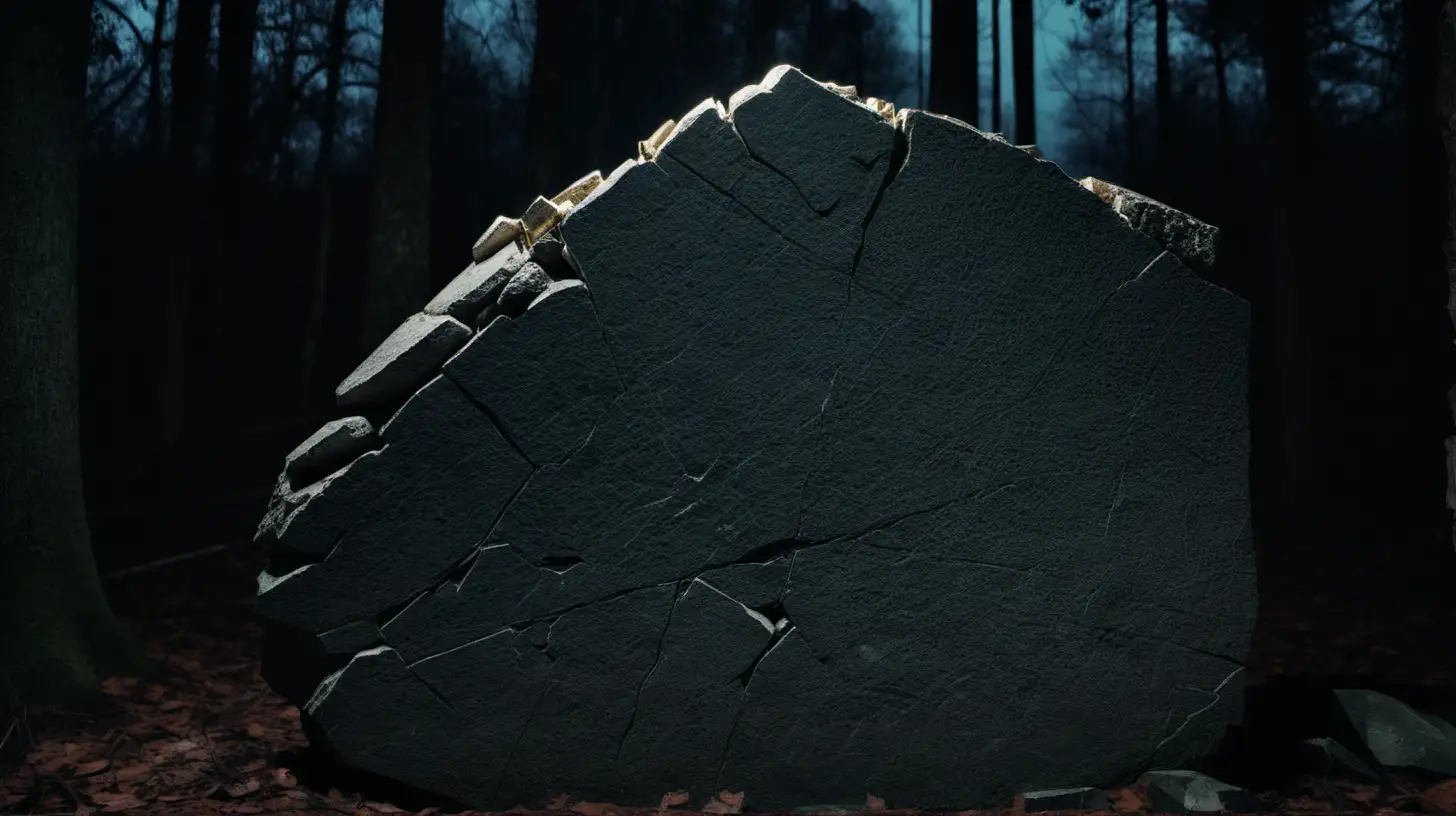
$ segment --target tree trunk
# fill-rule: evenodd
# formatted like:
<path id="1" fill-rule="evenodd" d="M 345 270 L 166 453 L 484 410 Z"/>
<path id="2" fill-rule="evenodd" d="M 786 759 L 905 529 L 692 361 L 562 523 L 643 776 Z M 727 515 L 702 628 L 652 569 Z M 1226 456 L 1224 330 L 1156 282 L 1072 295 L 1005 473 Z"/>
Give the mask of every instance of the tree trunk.
<path id="1" fill-rule="evenodd" d="M 212 255 L 201 289 L 204 315 L 207 382 L 208 394 L 206 420 L 212 428 L 231 428 L 237 425 L 241 382 L 250 377 L 242 350 L 248 346 L 247 337 L 255 323 L 241 318 L 239 304 L 249 311 L 256 303 L 242 259 L 241 220 L 246 210 L 243 205 L 243 170 L 250 144 L 253 67 L 259 0 L 224 0 L 220 6 L 217 111 L 214 119 L 211 170 Z"/>
<path id="2" fill-rule="evenodd" d="M 169 452 L 175 450 L 186 427 L 188 326 L 192 288 L 195 210 L 198 197 L 195 187 L 195 158 L 201 123 L 207 50 L 211 37 L 212 0 L 177 0 L 171 71 L 172 99 L 169 133 L 167 186 L 169 191 L 166 213 L 158 213 L 170 227 L 161 237 L 166 266 L 166 340 L 158 397 L 159 433 L 163 449 Z"/>
<path id="3" fill-rule="evenodd" d="M 874 24 L 874 16 L 857 0 L 850 0 L 843 12 L 848 62 L 849 82 L 857 88 L 861 94 L 869 94 L 868 88 L 867 41 Z"/>
<path id="4" fill-rule="evenodd" d="M 1232 113 L 1227 80 L 1227 59 L 1224 47 L 1224 35 L 1226 22 L 1227 0 L 1209 0 L 1210 28 L 1210 41 L 1214 62 L 1218 134 L 1220 150 L 1220 188 L 1218 192 L 1218 210 L 1221 216 L 1221 223 L 1226 222 L 1229 214 L 1233 183 L 1233 150 Z"/>
<path id="5" fill-rule="evenodd" d="M 978 2 L 974 0 L 931 0 L 931 54 L 929 104 L 931 110 L 954 117 L 974 126 L 979 126 L 979 59 Z"/>
<path id="6" fill-rule="evenodd" d="M 1158 152 L 1158 184 L 1165 189 L 1171 184 L 1166 177 L 1172 168 L 1173 140 L 1172 96 L 1169 45 L 1169 15 L 1168 0 L 1153 0 L 1155 15 L 1155 106 Z"/>
<path id="7" fill-rule="evenodd" d="M 826 44 L 829 40 L 824 34 L 828 19 L 827 0 L 807 0 L 806 27 L 804 41 L 803 70 L 816 79 L 826 79 L 823 75 L 824 67 L 829 63 Z M 918 57 L 922 52 L 918 45 L 914 52 Z"/>
<path id="8" fill-rule="evenodd" d="M 271 164 L 273 188 L 277 201 L 281 204 L 285 193 L 290 189 L 294 167 L 294 152 L 288 149 L 288 141 L 292 131 L 301 89 L 297 82 L 297 67 L 299 55 L 299 42 L 303 20 L 303 0 L 289 0 L 289 21 L 283 57 L 278 73 L 278 81 L 284 85 L 282 98 L 269 155 L 271 160 L 276 160 L 276 164 Z"/>
<path id="9" fill-rule="evenodd" d="M 1125 83 L 1123 103 L 1125 124 L 1125 137 L 1127 160 L 1125 171 L 1127 175 L 1127 183 L 1135 185 L 1138 181 L 1137 169 L 1139 164 L 1138 127 L 1136 112 L 1135 34 L 1136 20 L 1135 0 L 1126 0 L 1124 27 L 1124 61 Z"/>
<path id="10" fill-rule="evenodd" d="M 1014 99 L 1016 123 L 1015 139 L 1018 144 L 1036 144 L 1036 116 L 1034 60 L 1033 7 L 1032 0 L 1010 0 L 1011 15 Z"/>
<path id="11" fill-rule="evenodd" d="M 1318 265 L 1318 239 L 1311 240 L 1311 226 L 1318 222 L 1313 210 L 1319 203 L 1312 190 L 1319 146 L 1313 118 L 1308 33 L 1308 0 L 1283 0 L 1263 5 L 1265 36 L 1263 44 L 1267 106 L 1272 140 L 1273 182 L 1270 194 L 1271 277 L 1272 289 L 1273 365 L 1279 410 L 1278 437 L 1279 451 L 1277 501 L 1288 511 L 1305 510 L 1320 491 L 1318 480 L 1317 441 L 1312 340 L 1308 302 L 1309 270 Z"/>
<path id="12" fill-rule="evenodd" d="M 749 16 L 747 29 L 746 46 L 748 77 L 760 78 L 776 63 L 777 53 L 777 37 L 779 29 L 782 0 L 751 0 L 749 7 Z"/>
<path id="13" fill-rule="evenodd" d="M 154 21 L 152 39 L 147 55 L 148 65 L 148 93 L 146 105 L 146 135 L 148 147 L 153 161 L 161 161 L 164 143 L 162 125 L 163 103 L 161 84 L 162 73 L 161 66 L 162 43 L 164 38 L 166 23 L 168 0 L 157 0 Z"/>
<path id="14" fill-rule="evenodd" d="M 366 273 L 362 340 L 365 350 L 372 349 L 428 299 L 430 284 L 430 167 L 432 120 L 441 70 L 445 0 L 385 0 L 379 88 L 374 121 L 374 168 L 369 249 Z"/>
<path id="15" fill-rule="evenodd" d="M 0 6 L 0 257 L 0 433 L 0 687 L 11 704 L 82 701 L 96 693 L 98 678 L 112 672 L 132 672 L 142 666 L 136 644 L 115 619 L 103 593 L 92 551 L 83 490 L 79 430 L 78 312 L 76 282 L 79 174 L 91 3 L 44 0 L 10 0 Z"/>
<path id="16" fill-rule="evenodd" d="M 1412 195 L 1408 206 L 1413 285 L 1409 304 L 1426 298 L 1427 269 L 1442 268 L 1449 297 L 1456 288 L 1456 130 L 1452 130 L 1456 119 L 1456 1 L 1437 4 L 1408 2 L 1403 6 L 1402 35 L 1406 57 L 1405 82 L 1409 168 L 1406 172 Z M 1447 385 L 1451 385 L 1451 333 L 1448 329 L 1431 339 L 1445 348 L 1441 360 L 1446 363 Z M 1446 442 L 1448 480 L 1456 470 L 1456 436 Z M 1456 510 L 1456 486 L 1447 481 L 1446 508 Z M 1449 405 L 1456 412 L 1456 389 L 1447 393 Z"/>
<path id="17" fill-rule="evenodd" d="M 1004 0 L 991 0 L 992 49 L 991 128 L 992 132 L 1000 133 L 1002 129 L 1002 61 L 1001 26 L 1001 7 Z"/>
<path id="18" fill-rule="evenodd" d="M 337 129 L 342 63 L 348 37 L 347 18 L 350 0 L 334 0 L 325 59 L 325 91 L 320 127 L 320 144 L 311 186 L 316 198 L 319 223 L 310 294 L 309 309 L 305 324 L 301 358 L 300 403 L 305 413 L 312 400 L 312 386 L 317 364 L 317 352 L 321 341 L 332 233 L 332 200 L 331 196 L 333 157 Z"/>

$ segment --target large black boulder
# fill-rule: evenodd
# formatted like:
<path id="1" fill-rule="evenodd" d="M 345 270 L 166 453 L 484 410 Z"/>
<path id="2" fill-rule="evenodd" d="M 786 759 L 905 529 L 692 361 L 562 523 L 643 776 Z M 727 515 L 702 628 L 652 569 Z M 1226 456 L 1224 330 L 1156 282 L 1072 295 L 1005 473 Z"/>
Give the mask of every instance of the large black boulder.
<path id="1" fill-rule="evenodd" d="M 282 479 L 259 534 L 272 558 L 259 583 L 259 607 L 270 623 L 269 680 L 303 704 L 308 732 L 342 762 L 484 809 L 540 804 L 555 794 L 650 805 L 668 791 L 742 791 L 756 810 L 883 797 L 893 808 L 1006 805 L 1017 791 L 1126 783 L 1150 768 L 1179 768 L 1210 751 L 1242 710 L 1243 662 L 1255 613 L 1255 577 L 1247 521 L 1246 303 L 1195 275 L 1174 253 L 1050 163 L 953 119 L 861 101 L 782 66 L 723 106 L 711 99 L 687 114 L 648 158 L 627 162 L 567 213 L 555 233 L 579 278 L 534 288 L 524 309 L 487 302 L 503 289 L 484 272 L 457 286 L 488 319 L 463 343 L 453 317 L 414 320 L 450 337 L 388 344 L 362 368 L 371 405 L 402 404 L 370 450 L 305 486 Z M 478 262 L 482 270 L 517 262 L 528 234 Z M 437 375 L 413 393 L 421 362 L 438 356 Z"/>

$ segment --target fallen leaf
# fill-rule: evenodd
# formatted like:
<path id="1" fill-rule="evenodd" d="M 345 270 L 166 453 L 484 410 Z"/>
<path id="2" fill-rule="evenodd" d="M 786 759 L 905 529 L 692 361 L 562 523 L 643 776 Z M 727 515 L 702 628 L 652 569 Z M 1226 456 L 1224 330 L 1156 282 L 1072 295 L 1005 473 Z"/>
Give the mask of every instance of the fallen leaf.
<path id="1" fill-rule="evenodd" d="M 672 791 L 662 796 L 658 807 L 659 811 L 665 810 L 688 802 L 690 797 L 687 791 Z"/>
<path id="2" fill-rule="evenodd" d="M 885 800 L 867 792 L 864 808 L 864 812 L 874 813 L 886 810 L 886 804 Z"/>
<path id="3" fill-rule="evenodd" d="M 165 712 L 175 711 L 190 706 L 188 702 L 176 699 L 164 701 L 158 706 L 158 710 Z"/>
<path id="4" fill-rule="evenodd" d="M 287 768 L 277 768 L 272 775 L 272 781 L 274 785 L 285 788 L 294 788 L 298 783 L 296 778 Z"/>
<path id="5" fill-rule="evenodd" d="M 736 814 L 741 812 L 745 793 L 741 792 L 734 793 L 727 791 L 722 791 L 717 794 L 716 799 L 704 805 L 703 811 L 707 813 L 728 814 Z"/>
<path id="6" fill-rule="evenodd" d="M 1329 812 L 1333 810 L 1331 803 L 1325 800 L 1307 796 L 1294 796 L 1284 800 L 1282 809 L 1304 813 L 1311 812 Z"/>
<path id="7" fill-rule="evenodd" d="M 264 726 L 255 722 L 250 722 L 246 724 L 244 731 L 248 736 L 256 739 L 260 739 L 266 736 L 267 732 Z"/>
<path id="8" fill-rule="evenodd" d="M 152 766 L 147 763 L 134 763 L 122 767 L 116 770 L 114 774 L 118 782 L 130 782 L 150 776 L 153 772 Z"/>
<path id="9" fill-rule="evenodd" d="M 1456 779 L 1448 779 L 1430 786 L 1420 793 L 1418 797 L 1421 809 L 1429 813 L 1456 813 Z"/>
<path id="10" fill-rule="evenodd" d="M 147 803 L 128 793 L 117 793 L 95 792 L 90 794 L 90 798 L 102 806 L 102 812 L 122 812 L 139 808 L 147 807 Z"/>
<path id="11" fill-rule="evenodd" d="M 106 759 L 99 759 L 79 764 L 75 770 L 75 776 L 89 776 L 105 770 L 110 766 L 110 761 Z"/>
<path id="12" fill-rule="evenodd" d="M 570 810 L 582 816 L 608 816 L 617 812 L 616 807 L 610 803 L 578 802 L 570 806 Z"/>
<path id="13" fill-rule="evenodd" d="M 1368 804 L 1376 800 L 1379 795 L 1379 791 L 1377 787 L 1372 785 L 1358 785 L 1345 792 L 1346 797 L 1355 803 Z"/>
<path id="14" fill-rule="evenodd" d="M 570 796 L 565 793 L 560 793 L 549 801 L 546 806 L 546 810 L 551 811 L 555 811 L 566 810 L 571 802 Z"/>
<path id="15" fill-rule="evenodd" d="M 1110 796 L 1112 807 L 1117 813 L 1131 813 L 1143 810 L 1147 805 L 1137 791 L 1131 788 L 1124 787 L 1115 789 Z"/>
<path id="16" fill-rule="evenodd" d="M 254 777 L 242 781 L 221 786 L 213 792 L 213 797 L 221 799 L 240 799 L 246 797 L 262 788 L 262 782 Z"/>

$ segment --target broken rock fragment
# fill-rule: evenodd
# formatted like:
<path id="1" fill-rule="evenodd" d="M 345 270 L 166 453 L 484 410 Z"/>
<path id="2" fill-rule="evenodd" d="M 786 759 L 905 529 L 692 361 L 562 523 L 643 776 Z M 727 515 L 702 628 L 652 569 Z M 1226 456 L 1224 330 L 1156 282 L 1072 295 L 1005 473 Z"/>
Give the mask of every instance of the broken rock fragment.
<path id="1" fill-rule="evenodd" d="M 458 275 L 425 306 L 424 313 L 434 315 L 446 315 L 465 324 L 473 322 L 478 315 L 497 298 L 508 280 L 518 272 L 527 259 L 527 254 L 516 243 L 511 243 L 484 259 L 473 263 Z"/>
<path id="2" fill-rule="evenodd" d="M 373 406 L 391 402 L 405 396 L 436 373 L 441 363 L 462 346 L 471 335 L 470 329 L 448 315 L 420 313 L 410 317 L 385 339 L 375 351 L 338 386 L 335 393 L 340 407 Z"/>
<path id="3" fill-rule="evenodd" d="M 1348 734 L 1354 738 L 1353 743 L 1382 767 L 1412 769 L 1448 777 L 1456 777 L 1456 728 L 1444 719 L 1433 714 L 1420 712 L 1399 700 L 1378 692 L 1361 689 L 1335 689 L 1335 727 L 1338 736 Z"/>
<path id="4" fill-rule="evenodd" d="M 300 486 L 309 484 L 376 446 L 377 435 L 367 418 L 355 416 L 329 422 L 293 450 L 285 459 L 285 471 L 294 485 Z"/>
<path id="5" fill-rule="evenodd" d="M 782 811 L 814 802 L 864 802 L 866 790 L 904 807 L 962 809 L 998 806 L 1026 790 L 1034 807 L 1096 798 L 1059 788 L 1124 784 L 1149 767 L 1184 767 L 1211 752 L 1242 710 L 1244 666 L 1257 596 L 1247 517 L 1246 306 L 1050 164 L 965 124 L 917 110 L 894 116 L 781 65 L 728 101 L 706 100 L 654 136 L 647 158 L 626 160 L 568 210 L 542 197 L 524 220 L 526 258 L 504 283 L 462 279 L 361 381 L 408 358 L 414 394 L 379 432 L 383 443 L 303 489 L 281 480 L 259 535 L 271 558 L 259 581 L 259 610 L 269 623 L 268 678 L 303 709 L 307 733 L 347 766 L 398 780 L 476 808 L 542 807 L 553 791 L 625 805 L 656 805 L 667 790 L 704 803 L 722 791 L 746 791 L 745 808 Z M 1231 805 L 1234 789 L 1175 775 L 1160 783 L 1178 808 Z M 427 354 L 408 356 L 433 331 L 450 336 Z M 455 320 L 481 304 L 472 336 Z M 580 277 L 550 274 L 558 256 Z"/>
<path id="6" fill-rule="evenodd" d="M 1214 267 L 1218 236 L 1218 229 L 1156 200 L 1099 179 L 1088 177 L 1081 181 L 1082 186 L 1097 195 L 1116 212 L 1126 218 L 1132 226 L 1157 241 L 1176 256 L 1191 269 L 1202 275 L 1208 274 Z"/>
<path id="7" fill-rule="evenodd" d="M 472 258 L 477 262 L 482 262 L 523 237 L 524 229 L 521 220 L 499 215 L 476 242 L 472 249 Z"/>
<path id="8" fill-rule="evenodd" d="M 495 313 L 514 317 L 522 314 L 535 298 L 544 292 L 553 283 L 540 264 L 532 261 L 523 264 L 518 270 L 505 284 L 500 292 Z"/>
<path id="9" fill-rule="evenodd" d="M 1267 809 L 1254 795 L 1243 789 L 1193 771 L 1181 770 L 1151 771 L 1144 775 L 1152 811 L 1175 813 L 1203 813 L 1222 812 L 1245 813 L 1261 812 Z"/>
<path id="10" fill-rule="evenodd" d="M 1104 810 L 1109 808 L 1110 804 L 1106 795 L 1099 789 L 1088 787 L 1080 787 L 1027 792 L 1022 795 L 1025 813 L 1031 813 L 1058 810 Z"/>

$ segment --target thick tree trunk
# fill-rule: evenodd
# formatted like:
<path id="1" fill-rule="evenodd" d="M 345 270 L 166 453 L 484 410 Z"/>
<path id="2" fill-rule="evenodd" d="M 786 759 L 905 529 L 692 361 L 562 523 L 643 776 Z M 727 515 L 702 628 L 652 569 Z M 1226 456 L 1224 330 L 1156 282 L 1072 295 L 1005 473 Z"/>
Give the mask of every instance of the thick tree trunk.
<path id="1" fill-rule="evenodd" d="M 991 132 L 1001 133 L 1002 128 L 1002 60 L 1001 25 L 1001 7 L 1004 0 L 991 0 L 992 55 L 991 104 Z"/>
<path id="2" fill-rule="evenodd" d="M 323 318 L 332 236 L 332 173 L 334 148 L 337 130 L 339 99 L 343 57 L 349 35 L 347 18 L 350 0 L 335 0 L 330 22 L 325 63 L 325 91 L 320 127 L 320 144 L 311 187 L 316 197 L 319 224 L 310 293 L 309 309 L 305 325 L 301 356 L 300 402 L 305 411 L 312 402 L 312 387 L 317 365 L 317 352 L 322 338 Z"/>
<path id="3" fill-rule="evenodd" d="M 1446 206 L 1436 208 L 1435 218 L 1442 223 L 1431 225 L 1441 234 L 1448 285 L 1448 312 L 1456 323 L 1456 0 L 1448 0 L 1431 16 L 1437 18 L 1436 32 L 1430 47 L 1437 51 L 1438 68 L 1433 72 L 1435 76 L 1434 112 L 1436 121 L 1426 120 L 1428 129 L 1433 124 L 1444 146 L 1445 173 L 1438 175 L 1445 187 L 1441 194 Z M 1446 502 L 1448 509 L 1456 509 L 1456 436 L 1446 441 L 1448 478 Z M 1456 382 L 1448 393 L 1452 414 L 1456 417 Z M 1417 121 L 1410 123 L 1413 137 L 1419 137 Z M 1420 89 L 1411 89 L 1413 101 L 1419 102 Z M 1408 31 L 1413 24 L 1408 17 L 1405 22 Z M 1441 157 L 1436 155 L 1431 158 L 1438 165 Z M 1456 539 L 1456 525 L 1453 525 L 1453 539 Z M 1408 79 L 1418 81 L 1412 73 Z M 1420 67 L 1412 64 L 1412 72 Z M 1415 10 L 1407 8 L 1410 15 Z"/>
<path id="4" fill-rule="evenodd" d="M 1169 47 L 1169 17 L 1168 0 L 1153 0 L 1155 15 L 1155 107 L 1158 168 L 1158 184 L 1166 189 L 1170 185 L 1166 177 L 1173 166 L 1173 130 L 1171 73 Z"/>
<path id="5" fill-rule="evenodd" d="M 99 675 L 140 668 L 139 650 L 111 614 L 95 569 L 83 491 L 79 431 L 78 312 L 76 283 L 79 171 L 91 3 L 47 0 L 11 0 L 0 5 L 0 379 L 6 384 L 0 390 L 0 690 L 10 703 L 73 702 L 94 695 Z"/>
<path id="6" fill-rule="evenodd" d="M 1310 271 L 1317 263 L 1317 240 L 1310 240 L 1318 197 L 1311 192 L 1319 147 L 1313 115 L 1307 27 L 1308 0 L 1284 0 L 1263 5 L 1265 38 L 1263 45 L 1267 104 L 1273 151 L 1273 184 L 1270 196 L 1272 319 L 1279 447 L 1277 500 L 1287 511 L 1302 511 L 1320 493 L 1313 367 L 1314 361 L 1308 301 Z"/>
<path id="7" fill-rule="evenodd" d="M 153 160 L 160 161 L 163 154 L 164 143 L 162 121 L 163 111 L 161 54 L 166 24 L 168 0 L 157 0 L 155 12 L 152 39 L 147 55 L 148 65 L 148 93 L 146 107 L 146 138 Z"/>
<path id="8" fill-rule="evenodd" d="M 213 131 L 211 173 L 212 256 L 201 288 L 207 356 L 207 389 L 206 420 L 212 428 L 236 427 L 242 386 L 252 373 L 245 368 L 248 359 L 242 352 L 255 323 L 245 319 L 237 305 L 253 306 L 255 302 L 242 259 L 241 221 L 243 216 L 243 173 L 251 139 L 251 110 L 253 70 L 259 0 L 224 0 L 220 8 L 217 105 Z"/>
<path id="9" fill-rule="evenodd" d="M 362 335 L 364 350 L 372 349 L 413 312 L 422 307 L 429 295 L 431 133 L 442 60 L 444 0 L 385 0 L 379 90 L 374 122 L 374 175 Z"/>
<path id="10" fill-rule="evenodd" d="M 929 106 L 932 111 L 952 116 L 974 126 L 979 126 L 979 55 L 978 2 L 974 0 L 931 0 L 931 58 L 929 90 Z"/>
<path id="11" fill-rule="evenodd" d="M 1135 34 L 1136 18 L 1135 0 L 1126 0 L 1124 26 L 1124 64 L 1125 82 L 1123 102 L 1127 159 L 1126 171 L 1128 184 L 1136 184 L 1138 180 L 1137 168 L 1139 164 L 1138 131 L 1136 115 Z"/>
<path id="12" fill-rule="evenodd" d="M 783 6 L 782 0 L 750 0 L 746 42 L 747 69 L 749 77 L 760 77 L 777 62 L 777 36 L 781 22 L 780 17 Z"/>
<path id="13" fill-rule="evenodd" d="M 161 446 L 168 452 L 175 450 L 186 426 L 188 328 L 193 282 L 194 229 L 196 204 L 199 197 L 195 185 L 195 161 L 203 108 L 206 55 L 211 36 L 212 0 L 177 0 L 174 42 L 171 69 L 172 99 L 168 147 L 167 204 L 160 221 L 171 226 L 160 236 L 166 264 L 166 341 L 157 397 Z"/>
<path id="14" fill-rule="evenodd" d="M 803 70 L 809 75 L 819 79 L 826 79 L 823 75 L 824 67 L 828 64 L 826 43 L 830 40 L 824 34 L 828 19 L 827 0 L 807 0 L 806 27 L 804 42 Z M 921 46 L 917 46 L 914 52 L 917 56 L 922 53 Z"/>
<path id="15" fill-rule="evenodd" d="M 1233 155 L 1232 108 L 1229 94 L 1227 74 L 1227 58 L 1224 46 L 1227 0 L 1209 0 L 1210 28 L 1210 42 L 1213 54 L 1216 96 L 1217 122 L 1220 151 L 1219 165 L 1220 169 L 1219 212 L 1224 217 L 1220 223 L 1227 222 L 1233 183 Z"/>
<path id="16" fill-rule="evenodd" d="M 1019 144 L 1034 144 L 1036 140 L 1036 120 L 1033 15 L 1032 0 L 1010 0 L 1011 15 L 1014 100 L 1016 123 L 1015 141 Z"/>

